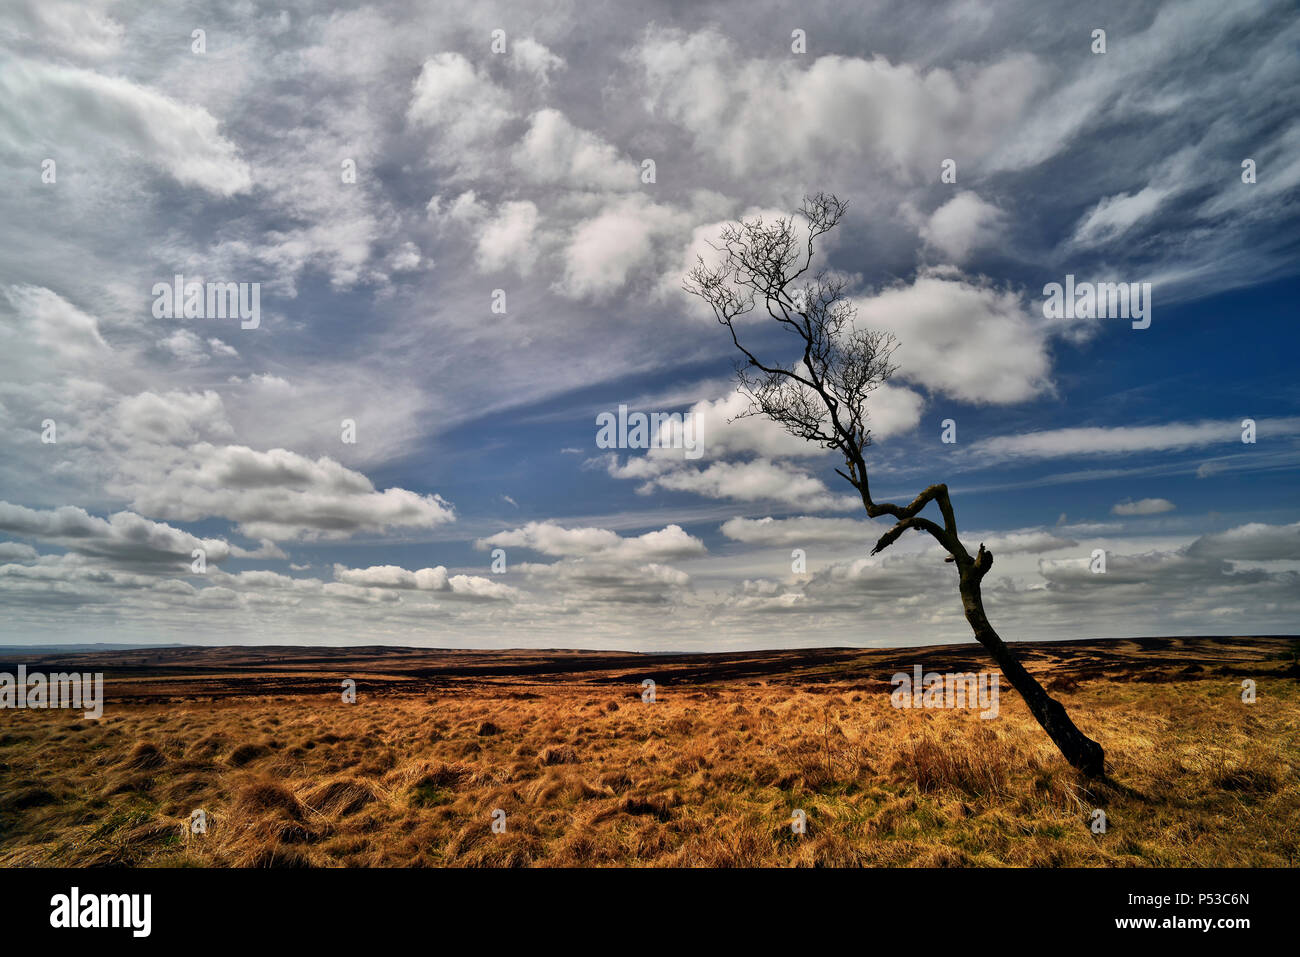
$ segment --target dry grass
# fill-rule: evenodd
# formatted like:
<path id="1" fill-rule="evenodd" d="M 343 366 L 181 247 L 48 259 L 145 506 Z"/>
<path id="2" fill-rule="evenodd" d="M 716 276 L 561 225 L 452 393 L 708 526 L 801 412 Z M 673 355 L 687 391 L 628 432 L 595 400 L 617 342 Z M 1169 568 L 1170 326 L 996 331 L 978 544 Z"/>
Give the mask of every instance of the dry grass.
<path id="1" fill-rule="evenodd" d="M 1300 831 L 1300 707 L 1294 678 L 1262 678 L 1257 703 L 1243 706 L 1233 678 L 1213 677 L 1163 683 L 1087 680 L 1059 693 L 1079 725 L 1103 742 L 1113 765 L 1110 782 L 1088 784 L 1066 767 L 1016 696 L 1004 692 L 1001 717 L 987 722 L 970 712 L 894 711 L 886 695 L 829 683 L 661 687 L 655 704 L 642 704 L 638 686 L 538 685 L 368 697 L 348 706 L 335 695 L 115 705 L 99 723 L 56 712 L 7 712 L 0 738 L 0 865 L 426 866 L 629 865 L 707 866 L 870 865 L 1191 866 L 1294 865 Z M 1108 833 L 1094 836 L 1087 825 L 1095 807 L 1107 812 Z M 208 834 L 190 834 L 187 825 L 198 807 L 207 814 Z M 789 825 L 795 808 L 807 812 L 807 834 L 796 837 Z M 506 833 L 492 832 L 492 811 L 506 811 Z"/>

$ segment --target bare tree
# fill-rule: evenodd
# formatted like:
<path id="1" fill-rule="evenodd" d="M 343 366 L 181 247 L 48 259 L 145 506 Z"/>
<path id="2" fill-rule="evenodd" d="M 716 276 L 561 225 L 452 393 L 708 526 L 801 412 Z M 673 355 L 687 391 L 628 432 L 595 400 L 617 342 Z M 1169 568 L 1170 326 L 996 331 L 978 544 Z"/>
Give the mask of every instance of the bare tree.
<path id="1" fill-rule="evenodd" d="M 982 543 L 973 557 L 959 539 L 954 511 L 946 484 L 932 484 L 906 506 L 873 501 L 864 454 L 871 441 L 867 405 L 870 395 L 896 371 L 890 360 L 897 342 L 887 333 L 857 329 L 853 321 L 857 310 L 845 294 L 845 281 L 825 270 L 809 277 L 816 240 L 840 222 L 847 204 L 823 192 L 805 200 L 799 212 L 807 222 L 807 238 L 800 236 L 793 216 L 765 223 L 761 218 L 727 225 L 715 247 L 722 261 L 711 267 L 701 258 L 684 283 L 685 290 L 708 303 L 744 357 L 738 368 L 740 387 L 752 399 L 749 413 L 768 416 L 794 435 L 842 454 L 846 469 L 835 470 L 859 492 L 868 517 L 890 516 L 896 522 L 876 543 L 871 554 L 880 553 L 909 529 L 928 533 L 946 549 L 957 570 L 963 609 L 973 632 L 1029 706 L 1036 719 L 1075 768 L 1092 777 L 1104 774 L 1104 749 L 1077 729 L 1065 710 L 1024 667 L 988 622 L 982 603 L 981 582 L 994 560 Z M 792 333 L 801 356 L 788 365 L 763 361 L 742 342 L 735 321 L 761 305 L 771 319 Z M 942 523 L 920 514 L 931 503 L 936 503 Z"/>

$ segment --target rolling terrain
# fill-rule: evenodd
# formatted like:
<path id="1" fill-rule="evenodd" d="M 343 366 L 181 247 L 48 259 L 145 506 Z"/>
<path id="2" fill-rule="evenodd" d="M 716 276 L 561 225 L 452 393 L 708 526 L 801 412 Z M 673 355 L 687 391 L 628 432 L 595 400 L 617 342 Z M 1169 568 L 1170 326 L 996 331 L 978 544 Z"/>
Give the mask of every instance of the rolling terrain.
<path id="1" fill-rule="evenodd" d="M 1089 783 L 1071 770 L 1004 681 L 996 719 L 966 710 L 901 710 L 890 706 L 890 677 L 895 671 L 980 672 L 989 664 L 979 645 L 658 655 L 550 650 L 462 651 L 380 647 L 185 647 L 0 654 L 0 672 L 104 672 L 104 718 L 88 721 L 78 711 L 0 710 L 0 866 L 610 866 L 928 865 L 933 866 L 1294 866 L 1300 854 L 1300 671 L 1296 637 L 1205 637 L 1017 643 L 1027 666 L 1107 750 L 1108 779 Z M 1255 681 L 1257 700 L 1242 702 L 1242 682 Z M 655 681 L 655 701 L 643 701 L 643 680 Z M 356 703 L 344 702 L 341 688 L 355 681 Z M 805 834 L 790 827 L 797 810 L 806 816 Z M 1105 833 L 1095 832 L 1098 809 L 1105 814 Z M 191 827 L 199 810 L 207 832 Z"/>

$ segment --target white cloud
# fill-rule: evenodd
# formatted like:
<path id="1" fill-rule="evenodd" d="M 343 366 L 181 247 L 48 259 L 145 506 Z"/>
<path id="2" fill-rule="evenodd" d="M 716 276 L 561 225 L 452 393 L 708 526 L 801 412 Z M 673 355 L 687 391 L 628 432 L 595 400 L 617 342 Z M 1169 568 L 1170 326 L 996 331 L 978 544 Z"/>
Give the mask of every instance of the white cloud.
<path id="1" fill-rule="evenodd" d="M 180 183 L 224 196 L 245 192 L 253 185 L 252 173 L 235 144 L 220 134 L 218 120 L 202 107 L 183 104 L 166 95 L 123 79 L 76 67 L 11 58 L 0 64 L 0 99 L 6 103 L 6 122 L 0 125 L 0 149 L 29 149 L 32 141 L 38 139 L 46 150 L 93 158 L 113 149 L 123 151 L 133 160 L 157 166 Z"/>
<path id="2" fill-rule="evenodd" d="M 1029 529 L 1009 532 L 968 535 L 963 537 L 981 541 L 986 545 L 987 549 L 996 555 L 1033 554 L 1077 546 L 1077 541 L 1043 529 Z"/>
<path id="3" fill-rule="evenodd" d="M 126 28 L 106 13 L 106 8 L 114 5 L 115 0 L 12 0 L 0 8 L 0 37 L 30 51 L 39 47 L 67 56 L 101 59 L 119 52 Z"/>
<path id="4" fill-rule="evenodd" d="M 1189 554 L 1230 561 L 1267 561 L 1300 560 L 1300 523 L 1285 525 L 1273 525 L 1262 523 L 1248 523 L 1223 532 L 1205 535 L 1197 539 L 1188 549 Z"/>
<path id="5" fill-rule="evenodd" d="M 706 551 L 703 541 L 687 534 L 679 525 L 670 525 L 660 530 L 629 538 L 622 537 L 612 530 L 597 528 L 566 528 L 552 522 L 532 522 L 522 527 L 502 532 L 477 541 L 476 546 L 481 549 L 496 547 L 522 547 L 551 556 L 631 563 L 660 562 L 703 555 Z"/>
<path id="6" fill-rule="evenodd" d="M 46 358 L 61 368 L 94 369 L 108 358 L 111 351 L 101 334 L 98 320 L 47 288 L 27 285 L 0 286 L 0 293 L 13 311 L 5 320 L 9 331 L 31 341 L 46 352 Z"/>
<path id="7" fill-rule="evenodd" d="M 956 263 L 965 262 L 976 249 L 990 245 L 999 239 L 1005 228 L 1006 216 L 997 206 L 982 199 L 973 191 L 963 190 L 935 210 L 921 229 L 922 239 Z"/>
<path id="8" fill-rule="evenodd" d="M 1086 213 L 1077 226 L 1073 239 L 1074 243 L 1083 246 L 1097 245 L 1122 235 L 1140 221 L 1152 215 L 1174 190 L 1148 186 L 1134 193 L 1113 195 L 1105 197 Z"/>
<path id="9" fill-rule="evenodd" d="M 158 479 L 133 488 L 136 509 L 166 518 L 193 521 L 219 516 L 236 522 L 244 535 L 276 541 L 299 538 L 345 538 L 362 531 L 378 532 L 393 528 L 428 528 L 455 520 L 452 507 L 437 494 L 423 495 L 400 488 L 376 489 L 367 477 L 323 455 L 315 460 L 281 448 L 261 452 L 242 446 L 216 446 L 206 442 L 193 445 Z"/>
<path id="10" fill-rule="evenodd" d="M 509 62 L 513 68 L 526 72 L 539 83 L 545 86 L 549 81 L 551 72 L 565 68 L 566 63 L 563 58 L 555 54 L 540 42 L 530 37 L 524 37 L 514 41 L 511 45 Z"/>
<path id="11" fill-rule="evenodd" d="M 529 128 L 513 154 L 513 165 L 528 182 L 544 185 L 555 185 L 583 189 L 628 190 L 638 185 L 638 167 L 620 154 L 615 147 L 588 131 L 575 127 L 562 112 L 548 107 L 532 115 Z"/>
<path id="12" fill-rule="evenodd" d="M 1051 362 L 1043 324 L 1030 313 L 1018 295 L 946 270 L 934 269 L 922 272 L 911 285 L 894 286 L 854 301 L 859 309 L 857 327 L 891 331 L 900 342 L 895 357 L 902 378 L 951 397 L 976 404 L 1007 404 L 1025 401 L 1051 390 Z"/>
<path id="13" fill-rule="evenodd" d="M 195 442 L 202 436 L 214 434 L 229 435 L 231 431 L 225 415 L 225 407 L 219 394 L 211 389 L 201 393 L 174 391 L 159 394 L 148 391 L 119 399 L 112 411 L 113 438 L 123 440 L 128 444 L 179 445 Z"/>
<path id="14" fill-rule="evenodd" d="M 993 150 L 1014 126 L 1044 81 L 1045 70 L 1031 54 L 1012 53 L 993 63 L 929 69 L 876 57 L 869 59 L 831 55 L 819 57 L 805 67 L 798 58 L 742 59 L 729 39 L 711 31 L 651 30 L 635 52 L 652 108 L 692 133 L 697 148 L 726 163 L 735 175 L 800 168 L 810 155 L 849 167 L 867 160 L 882 164 L 897 177 L 913 182 L 937 174 L 939 161 L 946 157 L 975 158 Z"/>
<path id="15" fill-rule="evenodd" d="M 722 35 L 645 29 L 653 9 L 605 15 L 571 6 L 548 11 L 547 47 L 512 27 L 509 56 L 487 53 L 485 21 L 431 9 L 294 12 L 240 8 L 210 27 L 206 60 L 189 53 L 184 16 L 96 0 L 0 3 L 0 43 L 16 54 L 0 66 L 0 165 L 15 188 L 0 198 L 10 243 L 0 246 L 0 271 L 20 283 L 0 294 L 0 496 L 45 515 L 70 502 L 86 508 L 85 534 L 0 542 L 0 588 L 6 623 L 28 635 L 101 633 L 129 640 L 352 640 L 359 626 L 377 642 L 515 643 L 658 647 L 772 641 L 761 615 L 781 615 L 782 644 L 969 640 L 951 574 L 923 536 L 910 536 L 882 560 L 845 564 L 802 585 L 786 582 L 789 548 L 807 539 L 854 550 L 869 523 L 818 516 L 862 507 L 830 470 L 831 457 L 760 418 L 727 421 L 744 407 L 725 385 L 686 392 L 685 381 L 723 374 L 728 350 L 712 319 L 692 326 L 679 281 L 723 216 L 787 213 L 806 189 L 839 188 L 852 212 L 824 249 L 838 266 L 881 282 L 932 261 L 962 263 L 995 248 L 1025 276 L 1044 270 L 1159 279 L 1167 302 L 1283 274 L 1300 128 L 1281 106 L 1294 59 L 1294 33 L 1273 28 L 1277 5 L 1181 0 L 1122 30 L 1123 56 L 1093 57 L 1067 37 L 1017 32 L 1016 15 L 968 5 L 929 18 L 925 32 L 876 30 L 873 17 L 910 17 L 902 7 L 835 20 L 845 42 L 868 35 L 873 56 L 820 56 L 791 55 L 741 16 Z M 512 559 L 507 576 L 455 575 L 443 565 L 408 570 L 340 545 L 303 548 L 291 572 L 347 563 L 333 582 L 257 571 L 186 576 L 183 546 L 228 524 L 281 536 L 227 547 L 230 561 L 289 562 L 277 541 L 390 533 L 438 546 L 456 537 L 448 503 L 424 493 L 430 454 L 457 456 L 472 434 L 578 386 L 616 403 L 619 381 L 649 409 L 692 407 L 702 422 L 703 461 L 664 449 L 604 463 L 657 501 L 632 513 L 535 523 L 549 565 Z M 1186 544 L 1187 518 L 975 533 L 999 555 L 986 588 L 1006 638 L 1111 633 L 1294 629 L 1296 576 L 1224 564 L 1296 561 L 1295 527 L 1246 525 Z M 903 374 L 872 400 L 874 434 L 884 440 L 916 428 L 927 395 L 1011 403 L 1052 393 L 1050 350 L 1066 335 L 1002 286 L 937 267 L 888 292 L 868 324 L 900 335 Z M 1024 476 L 988 476 L 978 491 L 1191 465 L 1155 461 L 1044 476 L 1034 459 L 1208 448 L 1205 474 L 1294 467 L 1299 422 L 1260 420 L 1260 446 L 1242 446 L 1236 422 L 1066 430 L 1116 420 L 1115 406 L 1078 413 L 1078 383 L 1071 376 L 1065 404 L 1017 409 L 1007 429 L 1048 431 L 957 445 L 882 441 L 878 485 L 910 489 L 938 454 L 959 468 L 1023 460 Z M 265 280 L 265 327 L 250 335 L 147 321 L 148 284 L 183 267 L 187 275 Z M 518 270 L 508 321 L 483 326 L 485 285 L 477 269 Z M 738 512 L 737 499 L 800 517 L 727 521 L 725 552 L 710 556 L 696 538 Z M 1039 555 L 1077 559 L 1104 545 L 1120 575 L 1105 582 L 1066 564 L 1037 571 Z M 559 432 L 578 399 L 539 409 L 541 449 L 581 444 Z M 534 509 L 579 461 L 554 454 L 535 473 Z M 660 159 L 660 183 L 642 188 L 635 173 L 643 155 Z M 1186 48 L 1227 37 L 1224 56 L 1192 62 Z M 1127 163 L 1108 162 L 1107 143 L 1137 130 Z M 460 600 L 507 582 L 517 601 Z M 59 184 L 36 184 L 43 155 L 59 159 Z M 959 188 L 935 183 L 945 157 L 957 159 Z M 338 421 L 359 421 L 359 444 L 339 447 Z M 479 490 L 490 508 L 519 480 L 499 475 L 505 485 Z M 1259 182 L 1240 183 L 1242 157 L 1258 161 Z M 357 183 L 339 183 L 341 158 L 357 160 Z M 43 419 L 58 420 L 58 444 L 40 442 Z M 589 43 L 593 30 L 637 45 Z M 623 532 L 667 525 L 659 540 Z M 243 448 L 256 462 L 222 469 Z M 926 209 L 904 230 L 897 211 Z M 1132 529 L 1152 526 L 1161 538 L 1136 540 Z M 1081 509 L 1064 498 L 1040 514 Z M 432 194 L 427 219 L 411 204 Z"/>
<path id="16" fill-rule="evenodd" d="M 390 268 L 395 272 L 409 272 L 418 269 L 421 265 L 423 260 L 418 246 L 414 243 L 409 241 L 403 243 L 392 252 L 389 259 Z"/>
<path id="17" fill-rule="evenodd" d="M 374 566 L 366 568 L 352 568 L 336 563 L 333 570 L 336 581 L 365 588 L 406 589 L 442 593 L 442 597 L 475 600 L 510 600 L 518 594 L 516 589 L 480 576 L 450 575 L 444 566 L 428 567 L 412 571 L 394 565 Z"/>
<path id="18" fill-rule="evenodd" d="M 477 69 L 460 53 L 443 52 L 426 59 L 413 86 L 407 117 L 412 124 L 437 129 L 436 149 L 449 152 L 459 147 L 469 146 L 496 135 L 515 115 L 507 94 L 482 71 Z"/>
<path id="19" fill-rule="evenodd" d="M 810 544 L 863 545 L 873 543 L 885 528 L 870 520 L 831 519 L 802 516 L 783 519 L 767 517 L 761 519 L 731 518 L 721 526 L 721 533 L 733 540 L 762 547 L 805 547 Z"/>
<path id="20" fill-rule="evenodd" d="M 427 211 L 431 219 L 443 219 L 455 224 L 474 224 L 484 219 L 489 214 L 486 205 L 479 200 L 475 191 L 471 189 L 461 192 L 444 207 L 444 198 L 440 194 L 432 197 L 427 206 Z"/>
<path id="21" fill-rule="evenodd" d="M 665 205 L 657 204 L 638 194 L 614 201 L 597 215 L 581 222 L 575 227 L 565 252 L 565 270 L 561 291 L 575 298 L 604 299 L 623 288 L 638 270 L 652 268 L 656 255 L 656 243 L 687 228 L 690 220 L 688 215 Z"/>
<path id="22" fill-rule="evenodd" d="M 209 354 L 202 339 L 192 332 L 186 329 L 178 329 L 166 337 L 159 340 L 157 344 L 179 360 L 189 363 L 208 361 Z"/>
<path id="23" fill-rule="evenodd" d="M 1075 427 L 996 437 L 977 441 L 971 448 L 972 456 L 989 461 L 1022 458 L 1050 458 L 1089 455 L 1112 455 L 1185 449 L 1223 443 L 1241 443 L 1242 428 L 1239 420 L 1217 421 L 1207 420 L 1198 422 L 1179 422 L 1146 426 Z M 1300 432 L 1300 419 L 1286 418 L 1257 421 L 1257 434 L 1288 435 Z"/>
<path id="24" fill-rule="evenodd" d="M 477 264 L 483 272 L 494 272 L 511 266 L 522 276 L 530 275 L 538 255 L 536 232 L 539 220 L 538 208 L 530 201 L 506 202 L 500 206 L 495 217 L 484 225 L 479 235 L 477 246 Z"/>
<path id="25" fill-rule="evenodd" d="M 33 538 L 83 555 L 130 563 L 190 563 L 193 549 L 204 549 L 207 561 L 215 564 L 223 561 L 231 554 L 228 544 L 218 539 L 201 539 L 183 530 L 125 511 L 112 514 L 107 520 L 93 516 L 81 508 L 66 505 L 55 509 L 33 509 L 0 501 L 0 530 L 9 534 Z"/>
<path id="26" fill-rule="evenodd" d="M 702 469 L 678 468 L 649 478 L 638 490 L 644 493 L 656 488 L 697 494 L 709 498 L 748 502 L 777 502 L 814 511 L 841 511 L 861 506 L 861 500 L 850 495 L 834 495 L 821 480 L 797 468 L 784 463 L 759 458 L 744 462 L 714 462 Z M 634 459 L 623 469 L 611 463 L 610 474 L 617 478 L 641 478 Z"/>
<path id="27" fill-rule="evenodd" d="M 1142 516 L 1160 514 L 1174 510 L 1176 506 L 1171 502 L 1162 498 L 1146 498 L 1136 501 L 1129 500 L 1112 505 L 1111 513 L 1120 516 Z"/>
<path id="28" fill-rule="evenodd" d="M 666 433 L 651 435 L 651 448 L 641 455 L 631 455 L 621 463 L 616 453 L 589 461 L 602 464 L 613 478 L 642 481 L 637 491 L 645 495 L 657 488 L 743 502 L 775 502 L 816 511 L 852 509 L 860 500 L 851 495 L 833 493 L 822 480 L 783 459 L 825 457 L 826 449 L 790 434 L 767 416 L 746 414 L 752 405 L 747 395 L 735 389 L 722 398 L 697 402 L 687 410 L 692 422 L 671 422 Z M 869 419 L 876 439 L 902 433 L 916 427 L 924 401 L 909 389 L 885 385 L 872 396 Z M 700 453 L 693 459 L 686 454 L 692 446 Z M 746 461 L 726 461 L 741 456 Z"/>
<path id="29" fill-rule="evenodd" d="M 36 559 L 38 554 L 35 548 L 24 543 L 8 541 L 0 541 L 0 562 L 30 561 Z"/>

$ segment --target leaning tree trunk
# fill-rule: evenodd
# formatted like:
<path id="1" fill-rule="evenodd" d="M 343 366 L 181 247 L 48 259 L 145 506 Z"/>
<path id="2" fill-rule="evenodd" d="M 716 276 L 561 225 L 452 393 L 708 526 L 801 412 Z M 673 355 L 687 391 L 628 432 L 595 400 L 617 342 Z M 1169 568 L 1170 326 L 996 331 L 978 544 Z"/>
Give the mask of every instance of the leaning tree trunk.
<path id="1" fill-rule="evenodd" d="M 966 617 L 980 643 L 989 650 L 1002 672 L 1025 701 L 1036 719 L 1072 766 L 1088 776 L 1099 777 L 1104 774 L 1104 751 L 1100 745 L 1079 731 L 1061 704 L 1049 695 L 1035 677 L 1026 670 L 989 623 L 983 608 L 979 573 L 969 567 L 961 569 L 960 590 Z"/>
<path id="2" fill-rule="evenodd" d="M 865 479 L 865 465 L 859 456 L 849 462 L 850 472 L 845 477 L 860 490 L 869 518 L 891 515 L 897 523 L 879 538 L 871 554 L 878 554 L 910 529 L 927 532 L 949 552 L 947 561 L 956 563 L 959 573 L 959 587 L 966 617 L 978 641 L 989 650 L 1003 673 L 1027 703 L 1034 716 L 1072 766 L 1088 776 L 1104 776 L 1104 753 L 1101 746 L 1081 733 L 1073 723 L 1062 705 L 1048 695 L 1044 688 L 1024 667 L 988 622 L 982 605 L 981 582 L 993 564 L 993 556 L 982 543 L 973 558 L 961 543 L 947 486 L 941 483 L 929 486 L 906 508 L 886 503 L 876 503 L 871 499 Z M 919 513 L 932 501 L 937 503 L 943 516 L 942 527 Z"/>

